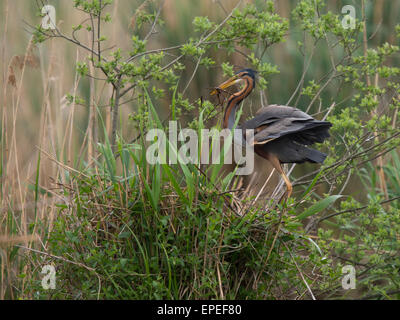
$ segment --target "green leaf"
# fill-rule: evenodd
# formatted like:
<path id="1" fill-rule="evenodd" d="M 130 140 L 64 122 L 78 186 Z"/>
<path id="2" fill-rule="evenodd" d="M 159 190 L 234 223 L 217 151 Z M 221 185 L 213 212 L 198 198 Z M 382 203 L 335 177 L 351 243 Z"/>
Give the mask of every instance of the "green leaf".
<path id="1" fill-rule="evenodd" d="M 309 216 L 314 215 L 320 212 L 321 212 L 333 203 L 339 198 L 343 196 L 341 195 L 333 195 L 321 200 L 314 204 L 299 215 L 297 217 L 298 220 L 302 220 Z"/>
<path id="2" fill-rule="evenodd" d="M 166 164 L 161 165 L 163 166 L 164 171 L 167 175 L 172 186 L 179 196 L 182 201 L 188 205 L 190 205 L 190 204 L 187 197 L 184 194 L 176 179 L 171 171 L 171 168 Z"/>
<path id="3" fill-rule="evenodd" d="M 300 199 L 304 199 L 308 194 L 309 196 L 309 194 L 311 190 L 314 186 L 321 175 L 322 175 L 323 171 L 322 169 L 321 171 L 319 171 L 317 175 L 316 175 L 311 183 L 307 188 L 306 190 L 300 198 Z"/>
<path id="4" fill-rule="evenodd" d="M 176 156 L 179 164 L 184 174 L 188 191 L 187 190 L 188 195 L 189 203 L 192 203 L 194 198 L 195 192 L 195 184 L 194 179 L 187 165 L 183 163 L 178 151 L 172 143 L 166 138 L 166 147 L 173 152 Z M 152 115 L 159 129 L 163 129 L 163 126 L 160 120 L 152 102 L 147 90 L 144 86 L 143 88 L 148 102 L 149 110 L 149 114 L 153 114 Z"/>
<path id="5" fill-rule="evenodd" d="M 118 236 L 119 239 L 121 239 L 130 238 L 128 237 L 132 234 L 131 233 L 127 231 L 128 232 L 121 232 Z"/>

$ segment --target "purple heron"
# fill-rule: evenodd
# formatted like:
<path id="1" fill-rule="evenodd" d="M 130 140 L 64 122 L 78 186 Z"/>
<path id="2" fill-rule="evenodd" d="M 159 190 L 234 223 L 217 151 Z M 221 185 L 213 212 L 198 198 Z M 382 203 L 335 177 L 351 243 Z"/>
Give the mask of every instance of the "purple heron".
<path id="1" fill-rule="evenodd" d="M 279 105 L 268 105 L 258 110 L 255 117 L 237 127 L 245 132 L 248 129 L 254 129 L 254 139 L 246 142 L 253 144 L 255 153 L 268 160 L 281 176 L 287 187 L 287 197 L 289 198 L 292 192 L 292 184 L 282 168 L 282 163 L 302 163 L 306 162 L 317 163 L 323 163 L 327 155 L 317 150 L 312 149 L 306 146 L 316 143 L 320 143 L 330 136 L 328 131 L 332 124 L 326 121 L 318 121 L 306 113 L 294 107 Z M 241 82 L 245 85 L 238 91 L 230 95 L 226 106 L 223 121 L 223 127 L 231 129 L 234 127 L 236 110 L 241 101 L 247 97 L 255 87 L 255 79 L 256 71 L 249 69 L 243 69 L 226 81 L 221 84 L 212 91 L 211 95 L 216 94 L 233 85 Z M 243 133 L 242 137 L 245 141 L 246 137 Z"/>

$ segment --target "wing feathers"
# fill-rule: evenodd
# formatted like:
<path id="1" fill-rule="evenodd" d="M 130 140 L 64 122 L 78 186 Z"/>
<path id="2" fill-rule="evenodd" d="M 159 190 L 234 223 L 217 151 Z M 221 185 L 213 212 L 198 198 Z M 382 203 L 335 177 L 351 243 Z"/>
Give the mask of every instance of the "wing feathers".
<path id="1" fill-rule="evenodd" d="M 246 122 L 240 126 L 243 129 L 255 129 L 255 135 L 253 141 L 248 141 L 253 144 L 265 144 L 278 138 L 290 135 L 293 140 L 304 145 L 310 145 L 316 142 L 322 142 L 325 138 L 329 137 L 328 131 L 331 126 L 331 122 L 316 120 L 309 115 L 299 109 L 287 106 L 271 105 L 260 109 L 254 118 Z"/>
<path id="2" fill-rule="evenodd" d="M 292 117 L 287 119 L 283 119 L 274 123 L 262 130 L 255 134 L 254 139 L 256 143 L 260 143 L 267 140 L 274 139 L 293 134 L 293 139 L 299 143 L 308 145 L 317 142 L 322 142 L 325 138 L 329 137 L 328 129 L 331 127 L 331 123 L 323 121 L 309 120 L 305 122 L 293 121 Z"/>

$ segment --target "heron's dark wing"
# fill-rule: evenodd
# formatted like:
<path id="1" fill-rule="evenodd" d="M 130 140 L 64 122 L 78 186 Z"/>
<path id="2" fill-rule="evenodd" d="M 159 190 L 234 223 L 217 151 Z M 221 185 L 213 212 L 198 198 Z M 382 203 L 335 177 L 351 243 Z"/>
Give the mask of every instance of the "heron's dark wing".
<path id="1" fill-rule="evenodd" d="M 323 163 L 327 155 L 317 150 L 312 149 L 304 145 L 297 143 L 288 136 L 286 136 L 266 144 L 256 145 L 254 149 L 256 153 L 262 156 L 266 154 L 273 154 L 279 159 L 280 163 L 301 163 L 305 162 L 318 163 Z"/>
<path id="2" fill-rule="evenodd" d="M 270 105 L 260 109 L 252 119 L 247 121 L 240 126 L 244 129 L 255 129 L 264 125 L 268 125 L 270 124 L 286 118 L 294 118 L 300 120 L 312 120 L 312 117 L 306 113 L 296 108 L 291 107 L 287 106 L 275 105 Z"/>
<path id="3" fill-rule="evenodd" d="M 257 127 L 254 137 L 254 144 L 263 144 L 281 137 L 290 135 L 293 140 L 304 145 L 310 145 L 316 142 L 323 142 L 323 140 L 329 136 L 328 130 L 331 126 L 331 122 L 312 120 L 301 120 L 294 118 L 285 118 L 270 124 L 269 126 L 264 126 L 262 130 L 257 131 Z"/>
<path id="4" fill-rule="evenodd" d="M 244 123 L 241 127 L 243 129 L 254 129 L 255 131 L 254 140 L 248 142 L 256 144 L 264 144 L 277 139 L 281 137 L 290 135 L 291 139 L 301 144 L 310 145 L 316 142 L 322 142 L 325 138 L 329 137 L 328 131 L 331 126 L 330 122 L 316 120 L 309 115 L 296 108 L 286 106 L 270 105 L 259 110 L 254 118 Z"/>

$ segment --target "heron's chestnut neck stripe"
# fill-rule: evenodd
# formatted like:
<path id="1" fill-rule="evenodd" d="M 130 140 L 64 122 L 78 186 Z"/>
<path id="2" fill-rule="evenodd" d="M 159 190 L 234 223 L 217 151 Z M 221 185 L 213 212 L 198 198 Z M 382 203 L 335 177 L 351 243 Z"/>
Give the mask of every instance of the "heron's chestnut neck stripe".
<path id="1" fill-rule="evenodd" d="M 245 81 L 245 85 L 243 89 L 238 92 L 233 94 L 229 99 L 225 110 L 224 119 L 224 125 L 223 123 L 224 128 L 228 128 L 230 129 L 233 127 L 235 120 L 236 107 L 242 100 L 248 96 L 253 89 L 254 87 L 254 82 L 253 78 L 247 75 L 246 75 L 241 78 Z"/>

